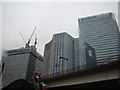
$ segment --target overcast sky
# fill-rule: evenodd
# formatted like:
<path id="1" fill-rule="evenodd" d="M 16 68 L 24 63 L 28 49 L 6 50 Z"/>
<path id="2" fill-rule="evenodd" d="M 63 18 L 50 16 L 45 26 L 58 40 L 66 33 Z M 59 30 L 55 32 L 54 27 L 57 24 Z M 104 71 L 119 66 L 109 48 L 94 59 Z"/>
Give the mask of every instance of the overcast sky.
<path id="1" fill-rule="evenodd" d="M 95 15 L 108 12 L 112 12 L 115 13 L 116 19 L 118 19 L 118 3 L 116 2 L 57 2 L 32 2 L 3 2 L 2 9 L 2 49 L 4 50 L 13 49 L 17 48 L 24 47 L 24 42 L 21 36 L 20 37 L 20 33 L 22 33 L 27 42 L 30 37 L 30 36 L 33 31 L 34 27 L 37 27 L 32 39 L 31 44 L 34 44 L 35 34 L 37 34 L 38 41 L 37 45 L 37 49 L 39 53 L 43 55 L 44 51 L 44 45 L 49 42 L 52 38 L 53 34 L 61 32 L 66 32 L 70 34 L 70 35 L 74 37 L 78 37 L 79 33 L 78 28 L 78 18 L 82 18 L 82 17 Z"/>

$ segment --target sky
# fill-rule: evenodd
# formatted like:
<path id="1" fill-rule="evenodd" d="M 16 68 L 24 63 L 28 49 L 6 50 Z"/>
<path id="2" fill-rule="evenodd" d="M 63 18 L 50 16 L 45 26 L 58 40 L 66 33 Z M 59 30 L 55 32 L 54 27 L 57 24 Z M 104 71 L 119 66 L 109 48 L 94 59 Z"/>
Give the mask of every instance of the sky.
<path id="1" fill-rule="evenodd" d="M 118 0 L 114 0 L 116 1 L 114 2 L 8 2 L 5 0 L 6 2 L 2 2 L 2 51 L 4 50 L 15 49 L 20 48 L 25 46 L 25 44 L 21 36 L 20 35 L 21 32 L 27 42 L 36 26 L 37 28 L 32 38 L 30 46 L 31 45 L 33 45 L 35 40 L 35 35 L 37 35 L 37 42 L 38 42 L 36 46 L 37 48 L 37 50 L 42 56 L 44 52 L 44 47 L 46 43 L 50 42 L 50 41 L 52 38 L 53 34 L 59 33 L 62 32 L 66 32 L 75 38 L 79 36 L 78 22 L 78 18 L 95 15 L 103 13 L 112 12 L 114 13 L 117 20 L 118 22 Z"/>

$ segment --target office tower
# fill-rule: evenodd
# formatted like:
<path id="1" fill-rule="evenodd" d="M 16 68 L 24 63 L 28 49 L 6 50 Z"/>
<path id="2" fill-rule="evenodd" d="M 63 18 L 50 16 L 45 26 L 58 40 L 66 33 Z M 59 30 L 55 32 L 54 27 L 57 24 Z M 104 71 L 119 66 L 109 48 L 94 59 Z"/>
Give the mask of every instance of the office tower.
<path id="1" fill-rule="evenodd" d="M 58 75 L 65 74 L 67 73 L 76 71 L 81 70 L 92 67 L 94 67 L 96 64 L 95 50 L 89 45 L 85 42 L 79 38 L 74 38 L 68 34 L 66 33 L 57 33 L 59 34 L 54 34 L 52 40 L 48 43 L 45 45 L 44 54 L 44 58 L 43 60 L 44 66 L 43 68 L 45 69 L 44 74 L 45 78 L 48 77 L 56 76 Z"/>
<path id="2" fill-rule="evenodd" d="M 4 66 L 3 68 L 2 77 L 2 82 L 3 86 L 8 84 L 13 81 L 19 79 L 25 79 L 29 82 L 32 78 L 32 76 L 35 70 L 35 64 L 37 59 L 42 60 L 42 56 L 36 51 L 35 47 L 31 46 L 32 47 L 24 48 L 16 49 L 8 50 L 3 53 L 7 54 L 2 58 L 2 62 Z"/>
<path id="3" fill-rule="evenodd" d="M 74 38 L 74 66 L 75 70 L 79 70 L 80 68 L 81 63 L 80 58 L 81 58 L 80 53 L 80 43 L 79 45 L 80 41 L 79 43 L 79 38 Z"/>
<path id="4" fill-rule="evenodd" d="M 120 37 L 118 27 L 113 13 L 103 13 L 105 14 L 101 14 L 88 17 L 80 18 L 78 20 L 79 24 L 80 34 L 79 34 L 82 39 L 95 49 L 96 57 L 98 66 L 100 64 L 102 64 L 114 61 L 119 59 L 120 49 Z"/>
<path id="5" fill-rule="evenodd" d="M 97 65 L 96 58 L 95 49 L 90 46 L 90 45 L 85 42 L 84 44 L 85 50 L 85 54 L 86 64 L 86 68 L 96 67 L 95 66 Z"/>
<path id="6" fill-rule="evenodd" d="M 43 65 L 44 70 L 43 75 L 44 77 L 45 75 L 45 78 L 50 76 L 48 75 L 50 75 L 53 68 L 52 65 L 53 67 L 53 60 L 51 59 L 51 55 L 53 55 L 52 50 L 52 39 L 50 42 L 45 45 L 44 52 Z M 52 71 L 52 73 L 53 73 L 53 72 Z"/>
<path id="7" fill-rule="evenodd" d="M 45 66 L 47 74 L 45 75 L 49 75 L 52 74 L 57 75 L 58 73 L 60 74 L 70 72 L 67 70 L 73 68 L 73 53 L 74 55 L 73 48 L 73 39 L 74 41 L 73 36 L 72 38 L 69 34 L 65 33 L 57 33 L 59 34 L 54 34 L 52 39 L 49 43 L 45 45 L 44 57 L 44 61 L 46 64 L 46 68 Z"/>
<path id="8" fill-rule="evenodd" d="M 77 71 L 89 68 L 97 66 L 96 65 L 96 58 L 95 51 L 92 47 L 82 40 L 80 39 L 82 38 L 75 38 L 74 41 L 74 71 Z"/>

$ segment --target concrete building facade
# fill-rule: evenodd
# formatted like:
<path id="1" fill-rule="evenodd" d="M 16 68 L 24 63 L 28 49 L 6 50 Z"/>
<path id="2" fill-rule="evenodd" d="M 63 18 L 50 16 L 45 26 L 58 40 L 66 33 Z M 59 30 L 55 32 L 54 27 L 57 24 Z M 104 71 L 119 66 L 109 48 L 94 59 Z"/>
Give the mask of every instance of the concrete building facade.
<path id="1" fill-rule="evenodd" d="M 31 46 L 31 47 L 26 48 L 14 49 L 5 51 L 4 53 L 6 53 L 6 56 L 2 58 L 2 62 L 4 65 L 2 75 L 2 82 L 3 86 L 4 86 L 15 80 L 20 79 L 24 79 L 28 81 L 29 83 L 32 78 L 33 73 L 35 72 L 35 68 L 36 60 L 38 60 L 39 59 L 42 63 L 42 56 L 37 52 L 35 48 Z"/>

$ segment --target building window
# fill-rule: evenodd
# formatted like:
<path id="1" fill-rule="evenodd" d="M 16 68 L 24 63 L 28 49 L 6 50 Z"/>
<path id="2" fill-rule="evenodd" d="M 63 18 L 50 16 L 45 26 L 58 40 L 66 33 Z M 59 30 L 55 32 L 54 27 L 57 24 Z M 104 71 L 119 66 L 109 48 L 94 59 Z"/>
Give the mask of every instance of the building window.
<path id="1" fill-rule="evenodd" d="M 88 54 L 91 58 L 92 56 L 92 51 L 88 50 Z"/>

